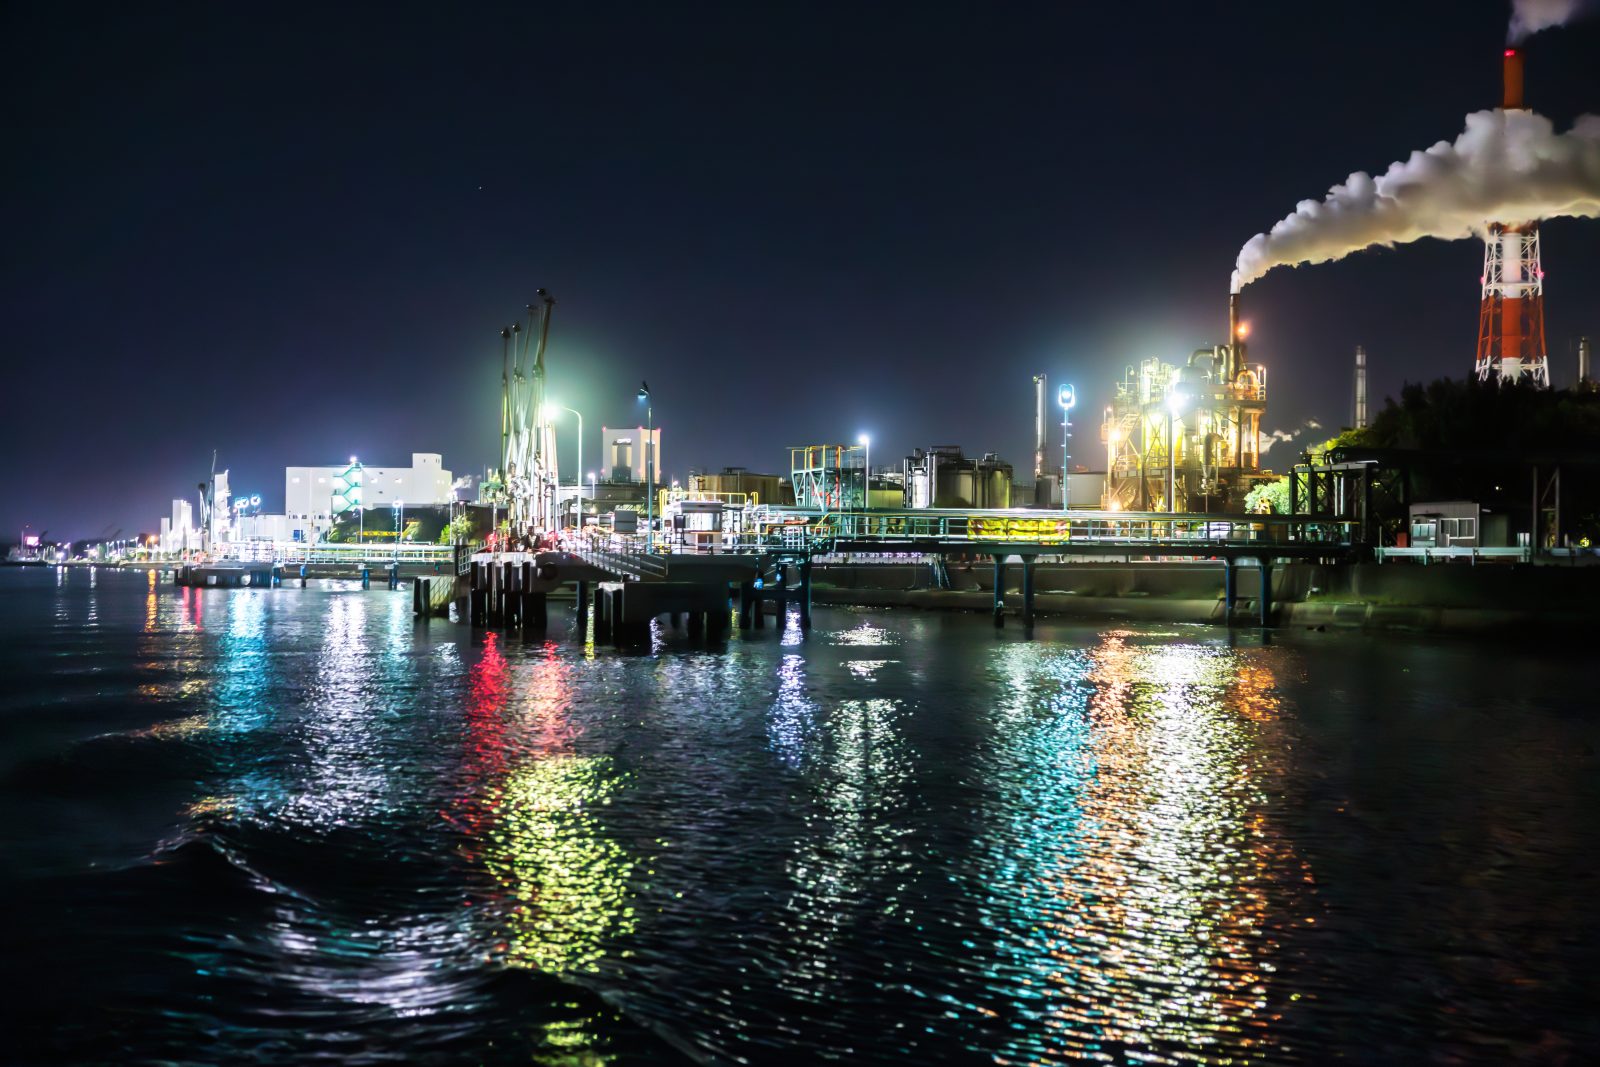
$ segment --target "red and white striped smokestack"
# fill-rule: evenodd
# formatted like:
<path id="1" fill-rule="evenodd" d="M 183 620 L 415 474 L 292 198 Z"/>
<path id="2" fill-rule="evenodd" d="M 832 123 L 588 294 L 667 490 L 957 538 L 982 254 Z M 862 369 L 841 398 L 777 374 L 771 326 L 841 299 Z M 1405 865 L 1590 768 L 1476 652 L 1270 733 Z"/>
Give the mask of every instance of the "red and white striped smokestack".
<path id="1" fill-rule="evenodd" d="M 1524 81 L 1523 58 L 1519 48 L 1507 47 L 1504 52 L 1503 71 L 1503 99 L 1502 108 L 1506 110 L 1524 109 Z"/>
<path id="2" fill-rule="evenodd" d="M 1517 227 L 1505 227 L 1496 234 L 1501 244 L 1502 279 L 1503 283 L 1500 322 L 1503 368 L 1514 380 L 1520 371 L 1523 352 L 1523 243 L 1521 233 Z M 1503 60 L 1503 110 L 1515 110 L 1524 108 L 1524 60 L 1519 48 L 1506 47 Z"/>

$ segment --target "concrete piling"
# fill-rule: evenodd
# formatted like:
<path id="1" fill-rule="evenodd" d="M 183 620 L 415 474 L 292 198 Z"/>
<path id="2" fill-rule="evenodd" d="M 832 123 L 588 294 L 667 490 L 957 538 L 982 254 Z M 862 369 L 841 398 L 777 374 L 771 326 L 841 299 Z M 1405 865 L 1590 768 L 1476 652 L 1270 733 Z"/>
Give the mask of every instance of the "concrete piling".
<path id="1" fill-rule="evenodd" d="M 1006 574 L 1005 556 L 994 555 L 993 610 L 993 620 L 995 627 L 999 628 L 1004 626 L 1004 590 Z"/>
<path id="2" fill-rule="evenodd" d="M 1263 557 L 1260 562 L 1260 594 L 1259 598 L 1260 618 L 1260 625 L 1264 627 L 1271 625 L 1272 605 L 1272 565 L 1270 559 Z"/>
<path id="3" fill-rule="evenodd" d="M 798 595 L 800 611 L 800 621 L 803 628 L 809 628 L 811 624 L 812 562 L 808 559 L 799 564 L 800 576 L 800 587 Z"/>
<path id="4" fill-rule="evenodd" d="M 1033 630 L 1035 618 L 1034 603 L 1034 581 L 1035 557 L 1024 555 L 1022 559 L 1023 576 L 1022 585 L 1022 594 L 1023 600 L 1022 619 L 1025 630 L 1030 634 Z"/>

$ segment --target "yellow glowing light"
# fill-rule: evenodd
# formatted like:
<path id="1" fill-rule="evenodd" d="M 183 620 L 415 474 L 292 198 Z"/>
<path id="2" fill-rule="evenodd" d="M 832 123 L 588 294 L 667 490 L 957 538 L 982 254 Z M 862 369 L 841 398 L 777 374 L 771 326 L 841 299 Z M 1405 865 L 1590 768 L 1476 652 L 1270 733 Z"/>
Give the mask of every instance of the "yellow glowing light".
<path id="1" fill-rule="evenodd" d="M 489 832 L 487 866 L 508 891 L 513 904 L 507 919 L 508 963 L 556 974 L 592 969 L 604 955 L 607 941 L 632 933 L 634 922 L 627 884 L 634 864 L 622 847 L 606 836 L 592 811 L 607 804 L 623 782 L 609 758 L 553 755 L 526 764 L 505 780 L 497 812 L 498 824 Z"/>
<path id="2" fill-rule="evenodd" d="M 1248 323 L 1241 322 L 1237 327 L 1237 334 L 1240 339 L 1246 338 L 1249 332 L 1249 327 Z"/>

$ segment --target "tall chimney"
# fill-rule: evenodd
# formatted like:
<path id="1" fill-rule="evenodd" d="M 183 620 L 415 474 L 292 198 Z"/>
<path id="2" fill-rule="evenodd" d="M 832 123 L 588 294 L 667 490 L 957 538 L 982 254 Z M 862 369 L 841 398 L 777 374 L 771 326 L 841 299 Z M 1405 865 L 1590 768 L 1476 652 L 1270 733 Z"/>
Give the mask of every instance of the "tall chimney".
<path id="1" fill-rule="evenodd" d="M 1036 395 L 1036 413 L 1034 467 L 1035 484 L 1038 484 L 1044 473 L 1048 446 L 1047 396 L 1047 377 L 1043 374 L 1038 374 L 1033 377 Z"/>
<path id="2" fill-rule="evenodd" d="M 1503 110 L 1513 110 L 1524 108 L 1523 78 L 1523 57 L 1518 49 L 1507 47 L 1504 52 L 1503 73 Z"/>
<path id="3" fill-rule="evenodd" d="M 1230 294 L 1228 356 L 1224 368 L 1224 375 L 1227 383 L 1232 383 L 1243 369 L 1245 361 L 1245 345 L 1244 338 L 1249 328 L 1240 320 L 1240 295 L 1236 292 Z"/>
<path id="4" fill-rule="evenodd" d="M 1363 429 L 1367 427 L 1367 371 L 1366 354 L 1363 346 L 1357 345 L 1355 352 L 1355 399 L 1354 428 Z"/>
<path id="5" fill-rule="evenodd" d="M 1578 387 L 1583 388 L 1589 388 L 1592 384 L 1590 339 L 1585 336 L 1578 339 Z"/>

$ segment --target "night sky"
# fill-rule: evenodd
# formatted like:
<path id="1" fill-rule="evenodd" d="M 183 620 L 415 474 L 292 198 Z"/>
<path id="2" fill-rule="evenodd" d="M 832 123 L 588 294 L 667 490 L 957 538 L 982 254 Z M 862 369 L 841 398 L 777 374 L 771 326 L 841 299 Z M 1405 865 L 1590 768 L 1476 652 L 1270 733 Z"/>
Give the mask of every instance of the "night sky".
<path id="1" fill-rule="evenodd" d="M 56 538 L 153 531 L 173 496 L 193 495 L 216 450 L 235 487 L 282 509 L 283 466 L 343 460 L 406 464 L 412 451 L 439 451 L 455 472 L 480 471 L 498 457 L 499 333 L 543 285 L 558 298 L 549 353 L 551 396 L 586 414 L 585 466 L 594 468 L 601 426 L 638 424 L 637 382 L 650 379 L 668 475 L 728 465 L 787 472 L 787 445 L 873 437 L 874 465 L 892 463 L 914 446 L 950 442 L 1030 467 L 1033 373 L 1079 385 L 1083 459 L 1094 461 L 1098 415 L 1127 364 L 1225 340 L 1228 276 L 1241 243 L 1357 168 L 1372 171 L 1460 131 L 1465 113 L 1498 104 L 1504 4 L 1436 3 L 1090 5 L 520 5 L 503 12 L 462 5 L 7 5 L 1 29 L 5 112 L 1 542 L 28 523 Z M 1253 359 L 1269 364 L 1267 428 L 1349 423 L 1352 346 L 1368 346 L 1375 399 L 1410 381 L 1471 372 L 1482 245 L 1427 242 L 1271 276 L 1245 290 Z M 1571 382 L 1576 336 L 1600 336 L 1600 222 L 1556 221 L 1543 227 L 1548 342 L 1556 384 Z M 1565 126 L 1600 107 L 1600 21 L 1540 33 L 1527 44 L 1529 104 Z M 564 473 L 574 470 L 570 420 L 560 435 Z"/>

